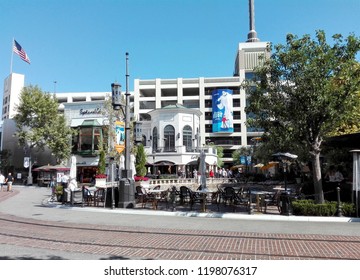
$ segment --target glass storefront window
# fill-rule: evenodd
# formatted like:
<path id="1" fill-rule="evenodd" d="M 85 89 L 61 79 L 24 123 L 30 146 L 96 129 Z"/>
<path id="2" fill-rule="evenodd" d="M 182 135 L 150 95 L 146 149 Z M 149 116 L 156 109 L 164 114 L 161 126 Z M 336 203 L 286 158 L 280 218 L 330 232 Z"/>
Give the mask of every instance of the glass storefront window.
<path id="1" fill-rule="evenodd" d="M 73 137 L 72 144 L 72 152 L 75 153 L 80 153 L 93 154 L 94 152 L 99 150 L 101 141 L 105 141 L 103 139 L 102 127 L 79 127 L 78 129 L 78 133 L 77 135 Z"/>

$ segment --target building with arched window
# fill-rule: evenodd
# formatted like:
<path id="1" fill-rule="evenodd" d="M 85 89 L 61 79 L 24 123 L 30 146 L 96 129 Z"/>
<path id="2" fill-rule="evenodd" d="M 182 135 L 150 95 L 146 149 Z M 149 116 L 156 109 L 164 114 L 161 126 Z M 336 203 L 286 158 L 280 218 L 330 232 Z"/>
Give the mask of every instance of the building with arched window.
<path id="1" fill-rule="evenodd" d="M 217 158 L 216 149 L 213 147 L 201 145 L 201 137 L 199 133 L 201 111 L 196 109 L 187 108 L 179 104 L 174 104 L 150 111 L 146 117 L 146 120 L 140 121 L 141 125 L 142 139 L 149 139 L 144 144 L 146 153 L 148 157 L 148 163 L 149 167 L 153 167 L 152 172 L 154 173 L 159 170 L 161 174 L 174 174 L 180 169 L 186 174 L 192 174 L 193 170 L 198 168 L 198 160 L 201 150 L 205 151 L 206 156 L 205 160 L 207 165 L 207 170 L 215 169 L 217 165 Z"/>

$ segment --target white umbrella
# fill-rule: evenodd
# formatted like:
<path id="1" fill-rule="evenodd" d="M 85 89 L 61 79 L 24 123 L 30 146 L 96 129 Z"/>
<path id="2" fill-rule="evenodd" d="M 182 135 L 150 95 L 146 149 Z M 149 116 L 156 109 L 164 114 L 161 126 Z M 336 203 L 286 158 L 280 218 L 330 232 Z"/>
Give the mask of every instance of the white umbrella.
<path id="1" fill-rule="evenodd" d="M 132 177 L 134 177 L 136 173 L 135 161 L 135 157 L 132 153 L 130 156 L 130 168 L 132 171 Z"/>
<path id="2" fill-rule="evenodd" d="M 273 156 L 281 158 L 294 159 L 298 158 L 298 156 L 287 152 L 285 153 L 279 153 L 281 152 L 273 154 Z"/>
<path id="3" fill-rule="evenodd" d="M 125 159 L 124 155 L 121 155 L 120 157 L 119 168 L 120 170 L 124 170 L 125 168 Z"/>
<path id="4" fill-rule="evenodd" d="M 119 175 L 121 179 L 123 175 L 123 172 L 121 171 L 125 170 L 125 158 L 123 154 L 120 155 L 119 164 Z"/>
<path id="5" fill-rule="evenodd" d="M 200 154 L 200 166 L 201 182 L 202 189 L 207 189 L 206 182 L 206 160 L 205 162 L 206 155 L 203 149 Z"/>
<path id="6" fill-rule="evenodd" d="M 76 161 L 76 157 L 74 155 L 72 156 L 71 157 L 70 175 L 69 189 L 70 188 L 73 192 L 73 190 L 77 189 L 76 173 L 77 173 Z"/>

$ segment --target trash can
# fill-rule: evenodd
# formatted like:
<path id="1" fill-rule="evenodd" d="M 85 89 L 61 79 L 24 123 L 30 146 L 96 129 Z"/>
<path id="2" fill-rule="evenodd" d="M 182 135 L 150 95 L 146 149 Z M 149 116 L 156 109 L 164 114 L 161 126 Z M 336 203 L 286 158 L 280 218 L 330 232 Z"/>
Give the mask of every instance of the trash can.
<path id="1" fill-rule="evenodd" d="M 280 195 L 280 214 L 282 215 L 286 215 L 288 216 L 293 214 L 293 211 L 291 201 L 290 192 L 288 191 L 283 191 Z"/>
<path id="2" fill-rule="evenodd" d="M 105 203 L 105 207 L 110 208 L 112 208 L 113 205 L 113 203 L 115 208 L 118 208 L 119 200 L 119 188 L 118 186 L 114 186 L 112 191 L 112 188 L 107 188 L 106 191 L 106 196 L 105 194 L 106 199 Z M 114 200 L 112 196 L 114 190 Z"/>
<path id="3" fill-rule="evenodd" d="M 118 182 L 120 183 L 119 188 L 119 198 L 118 207 L 121 208 L 134 208 L 135 206 L 135 188 L 134 179 L 123 178 Z"/>

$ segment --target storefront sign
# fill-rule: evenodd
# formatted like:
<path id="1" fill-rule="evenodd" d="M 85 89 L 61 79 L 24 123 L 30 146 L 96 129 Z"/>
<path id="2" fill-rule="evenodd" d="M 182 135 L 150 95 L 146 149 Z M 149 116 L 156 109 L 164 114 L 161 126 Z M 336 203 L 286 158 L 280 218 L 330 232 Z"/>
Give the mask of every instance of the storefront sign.
<path id="1" fill-rule="evenodd" d="M 80 108 L 79 113 L 81 116 L 88 115 L 97 115 L 101 114 L 101 108 L 97 107 L 99 108 L 85 109 L 81 109 Z"/>

